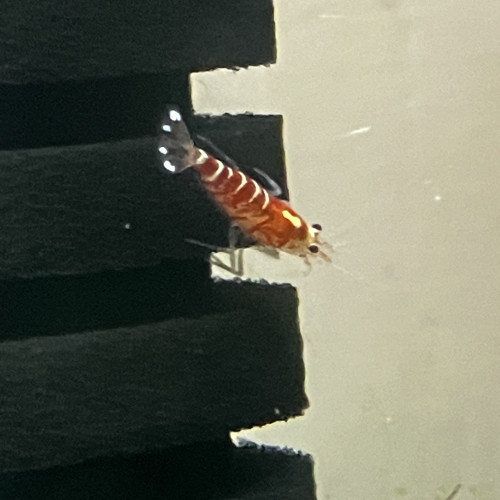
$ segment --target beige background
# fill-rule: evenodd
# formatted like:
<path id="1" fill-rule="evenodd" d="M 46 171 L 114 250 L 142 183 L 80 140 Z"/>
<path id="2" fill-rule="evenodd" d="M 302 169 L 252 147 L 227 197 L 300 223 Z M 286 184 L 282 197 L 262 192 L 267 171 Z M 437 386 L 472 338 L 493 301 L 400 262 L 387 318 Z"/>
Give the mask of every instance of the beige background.
<path id="1" fill-rule="evenodd" d="M 500 0 L 277 0 L 278 63 L 271 67 L 193 75 L 195 107 L 198 112 L 251 112 L 284 114 L 285 146 L 292 202 L 312 222 L 321 222 L 326 237 L 335 247 L 333 264 L 318 262 L 308 275 L 299 258 L 286 257 L 277 261 L 251 250 L 245 253 L 247 275 L 294 283 L 299 288 L 301 320 L 306 352 L 307 388 L 312 404 L 304 417 L 244 433 L 257 441 L 291 446 L 314 454 L 319 500 L 445 499 L 459 482 L 463 485 L 455 500 L 500 500 L 500 95 Z"/>

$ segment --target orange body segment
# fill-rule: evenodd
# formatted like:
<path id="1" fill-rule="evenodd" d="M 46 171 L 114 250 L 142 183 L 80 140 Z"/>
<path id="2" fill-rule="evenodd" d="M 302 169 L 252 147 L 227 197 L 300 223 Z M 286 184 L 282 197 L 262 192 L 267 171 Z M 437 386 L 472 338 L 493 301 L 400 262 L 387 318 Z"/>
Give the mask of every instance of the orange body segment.
<path id="1" fill-rule="evenodd" d="M 205 161 L 195 167 L 205 188 L 230 218 L 248 235 L 262 245 L 285 249 L 303 245 L 309 239 L 309 228 L 306 221 L 284 201 L 272 195 L 256 181 L 248 176 L 240 170 L 228 166 L 211 156 L 207 156 Z"/>

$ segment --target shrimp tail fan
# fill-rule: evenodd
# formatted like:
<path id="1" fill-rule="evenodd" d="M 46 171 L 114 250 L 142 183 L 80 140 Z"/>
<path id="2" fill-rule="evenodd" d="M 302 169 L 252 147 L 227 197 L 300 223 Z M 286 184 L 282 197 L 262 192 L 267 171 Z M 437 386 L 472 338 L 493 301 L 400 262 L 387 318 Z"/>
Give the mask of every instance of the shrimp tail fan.
<path id="1" fill-rule="evenodd" d="M 161 121 L 158 149 L 163 167 L 170 173 L 178 173 L 196 164 L 201 155 L 200 151 L 194 144 L 190 134 L 178 107 L 173 105 L 167 105 Z"/>

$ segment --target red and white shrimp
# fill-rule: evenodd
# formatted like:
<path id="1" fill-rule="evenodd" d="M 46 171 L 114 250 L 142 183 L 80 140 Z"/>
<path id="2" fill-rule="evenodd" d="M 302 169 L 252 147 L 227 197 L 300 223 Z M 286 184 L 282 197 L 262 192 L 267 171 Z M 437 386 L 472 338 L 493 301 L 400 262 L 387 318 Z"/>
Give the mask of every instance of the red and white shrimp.
<path id="1" fill-rule="evenodd" d="M 319 255 L 329 261 L 329 257 L 322 251 L 319 236 L 322 227 L 318 224 L 309 224 L 286 202 L 274 196 L 255 180 L 237 168 L 226 164 L 195 145 L 177 107 L 168 106 L 161 123 L 161 134 L 159 148 L 164 168 L 171 173 L 178 173 L 190 167 L 196 170 L 204 187 L 222 210 L 241 231 L 260 245 L 273 248 L 300 256 L 306 260 L 311 255 Z"/>

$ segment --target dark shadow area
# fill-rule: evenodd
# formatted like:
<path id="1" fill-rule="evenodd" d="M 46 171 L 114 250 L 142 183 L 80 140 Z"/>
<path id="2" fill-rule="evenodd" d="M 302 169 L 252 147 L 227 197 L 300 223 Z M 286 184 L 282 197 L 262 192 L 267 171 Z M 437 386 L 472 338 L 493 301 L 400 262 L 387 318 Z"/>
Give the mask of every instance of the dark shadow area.
<path id="1" fill-rule="evenodd" d="M 207 299 L 210 295 L 211 285 L 209 265 L 202 260 L 168 260 L 155 267 L 130 269 L 121 271 L 111 271 L 79 276 L 56 276 L 36 279 L 0 281 L 0 336 L 2 340 L 27 337 L 34 335 L 54 335 L 89 330 L 111 328 L 165 320 L 174 317 L 198 317 L 207 312 Z"/>
<path id="2" fill-rule="evenodd" d="M 4 474 L 0 476 L 0 497 L 4 500 L 183 500 L 237 499 L 258 500 L 270 499 L 281 500 L 311 500 L 315 498 L 315 491 L 312 460 L 310 456 L 272 448 L 261 448 L 250 445 L 236 449 L 228 439 L 168 449 L 160 453 L 94 460 L 69 467 L 60 467 L 38 471 Z"/>
<path id="3" fill-rule="evenodd" d="M 155 135 L 161 111 L 165 102 L 174 102 L 188 109 L 192 108 L 191 103 L 188 73 L 180 73 L 143 75 L 87 80 L 72 80 L 48 84 L 44 83 L 21 85 L 0 85 L 0 149 L 38 148 L 59 145 L 81 144 Z"/>
<path id="4" fill-rule="evenodd" d="M 142 74 L 155 74 L 173 71 L 187 73 L 217 68 L 265 64 L 275 61 L 276 55 L 272 0 L 219 0 L 213 3 L 202 0 L 167 0 L 159 2 L 155 0 L 123 0 L 118 4 L 111 2 L 83 2 L 76 0 L 19 0 L 2 4 L 2 22 L 0 26 L 0 51 L 2 58 L 0 69 L 0 82 L 17 85 L 68 80 L 80 80 Z"/>

